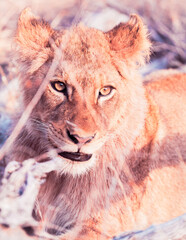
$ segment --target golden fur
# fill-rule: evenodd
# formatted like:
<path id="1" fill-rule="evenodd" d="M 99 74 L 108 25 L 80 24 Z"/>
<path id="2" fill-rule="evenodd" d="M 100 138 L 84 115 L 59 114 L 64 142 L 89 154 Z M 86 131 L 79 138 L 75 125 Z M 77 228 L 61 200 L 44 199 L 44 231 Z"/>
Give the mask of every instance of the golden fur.
<path id="1" fill-rule="evenodd" d="M 144 228 L 151 224 L 163 222 L 184 213 L 186 209 L 185 165 L 186 155 L 186 127 L 185 123 L 186 115 L 186 74 L 174 72 L 157 73 L 143 82 L 137 71 L 138 66 L 144 63 L 149 56 L 150 43 L 147 35 L 147 31 L 140 18 L 136 15 L 132 15 L 129 22 L 120 24 L 110 31 L 105 33 L 82 25 L 75 26 L 68 30 L 56 31 L 51 28 L 48 23 L 35 17 L 27 8 L 22 13 L 19 20 L 16 38 L 18 49 L 17 49 L 21 75 L 20 82 L 23 89 L 24 101 L 25 106 L 29 103 L 45 76 L 57 51 L 61 54 L 54 77 L 51 81 L 56 79 L 66 85 L 66 92 L 57 92 L 49 83 L 40 100 L 36 106 L 23 130 L 14 144 L 10 157 L 20 161 L 37 156 L 54 148 L 64 152 L 80 152 L 93 155 L 90 159 L 84 162 L 72 161 L 64 157 L 57 155 L 59 162 L 58 171 L 48 174 L 46 182 L 42 185 L 34 213 L 36 218 L 41 221 L 47 232 L 54 235 L 61 235 L 61 239 L 108 239 L 123 231 Z M 99 89 L 110 90 L 109 94 L 101 95 Z"/>

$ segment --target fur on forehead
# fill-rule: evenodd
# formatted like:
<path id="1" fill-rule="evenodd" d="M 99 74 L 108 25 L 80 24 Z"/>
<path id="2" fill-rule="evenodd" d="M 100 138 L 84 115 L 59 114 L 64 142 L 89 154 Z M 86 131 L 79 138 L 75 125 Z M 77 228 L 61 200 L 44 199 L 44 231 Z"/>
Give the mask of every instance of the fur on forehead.
<path id="1" fill-rule="evenodd" d="M 133 14 L 127 23 L 122 23 L 105 33 L 101 31 L 87 27 L 82 24 L 60 32 L 52 29 L 48 23 L 32 14 L 31 9 L 25 9 L 21 14 L 18 23 L 16 38 L 18 56 L 19 54 L 18 60 L 23 67 L 23 71 L 32 73 L 38 69 L 49 59 L 53 59 L 56 45 L 62 53 L 65 61 L 72 62 L 78 66 L 94 66 L 96 68 L 100 68 L 108 63 L 110 58 L 120 60 L 133 67 L 144 63 L 146 58 L 149 56 L 150 42 L 148 38 L 147 30 L 139 16 Z"/>
<path id="2" fill-rule="evenodd" d="M 104 64 L 109 61 L 110 55 L 110 49 L 109 44 L 106 38 L 105 37 L 104 33 L 96 29 L 86 27 L 84 24 L 81 23 L 77 26 L 73 27 L 69 30 L 65 31 L 61 37 L 61 43 L 62 53 L 64 57 L 63 60 L 69 61 L 74 63 L 75 65 L 80 66 L 88 66 L 93 65 L 98 68 L 101 68 L 102 63 Z"/>

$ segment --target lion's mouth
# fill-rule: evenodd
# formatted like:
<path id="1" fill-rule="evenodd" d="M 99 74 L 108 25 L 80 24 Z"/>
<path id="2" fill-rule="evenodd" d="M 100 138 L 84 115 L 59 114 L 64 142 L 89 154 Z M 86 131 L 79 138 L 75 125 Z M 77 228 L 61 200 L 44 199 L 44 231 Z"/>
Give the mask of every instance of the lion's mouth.
<path id="1" fill-rule="evenodd" d="M 61 152 L 57 154 L 61 156 L 64 158 L 71 159 L 69 160 L 81 162 L 88 161 L 92 156 L 92 154 L 86 154 L 79 152 Z"/>

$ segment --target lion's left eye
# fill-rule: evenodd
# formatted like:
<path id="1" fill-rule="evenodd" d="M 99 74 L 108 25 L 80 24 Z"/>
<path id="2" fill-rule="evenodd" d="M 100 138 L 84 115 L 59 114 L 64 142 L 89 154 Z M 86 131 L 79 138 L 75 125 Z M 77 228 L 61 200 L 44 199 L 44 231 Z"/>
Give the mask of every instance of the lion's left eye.
<path id="1" fill-rule="evenodd" d="M 101 88 L 99 92 L 99 96 L 106 96 L 110 94 L 112 92 L 113 88 L 114 87 L 108 86 L 104 86 L 106 87 Z"/>
<path id="2" fill-rule="evenodd" d="M 58 81 L 54 81 L 52 82 L 51 83 L 51 87 L 52 85 L 53 89 L 59 92 L 64 92 L 66 89 L 66 85 L 62 82 Z"/>

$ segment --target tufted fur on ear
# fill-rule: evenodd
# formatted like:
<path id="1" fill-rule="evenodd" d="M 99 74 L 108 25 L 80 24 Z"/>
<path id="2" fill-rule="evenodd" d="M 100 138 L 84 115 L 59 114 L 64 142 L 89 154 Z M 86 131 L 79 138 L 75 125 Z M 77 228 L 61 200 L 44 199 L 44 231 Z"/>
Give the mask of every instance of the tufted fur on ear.
<path id="1" fill-rule="evenodd" d="M 17 44 L 17 51 L 19 56 L 17 60 L 23 64 L 25 68 L 26 66 L 29 71 L 29 72 L 33 72 L 37 70 L 41 65 L 45 63 L 52 54 L 52 50 L 51 46 L 50 41 L 53 36 L 55 32 L 50 26 L 48 23 L 34 16 L 29 8 L 25 8 L 22 12 L 19 18 L 17 30 L 15 39 Z"/>
<path id="2" fill-rule="evenodd" d="M 115 27 L 111 30 L 105 33 L 107 38 L 109 41 L 111 50 L 113 55 L 118 57 L 124 59 L 126 63 L 130 63 L 128 64 L 134 63 L 138 65 L 142 65 L 146 62 L 144 61 L 149 59 L 150 49 L 151 44 L 148 38 L 148 35 L 147 30 L 143 23 L 141 19 L 138 15 L 133 14 L 132 16 L 131 14 L 129 21 L 126 23 L 121 23 L 117 26 Z"/>

